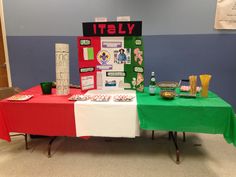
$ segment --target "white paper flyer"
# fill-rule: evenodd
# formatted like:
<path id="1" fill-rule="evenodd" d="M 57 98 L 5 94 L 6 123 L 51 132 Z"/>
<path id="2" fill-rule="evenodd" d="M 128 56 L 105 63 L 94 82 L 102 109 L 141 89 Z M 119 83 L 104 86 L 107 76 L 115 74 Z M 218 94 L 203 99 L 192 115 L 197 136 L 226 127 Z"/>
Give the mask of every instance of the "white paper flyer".
<path id="1" fill-rule="evenodd" d="M 215 19 L 215 29 L 236 29 L 236 0 L 217 0 L 216 14 Z"/>

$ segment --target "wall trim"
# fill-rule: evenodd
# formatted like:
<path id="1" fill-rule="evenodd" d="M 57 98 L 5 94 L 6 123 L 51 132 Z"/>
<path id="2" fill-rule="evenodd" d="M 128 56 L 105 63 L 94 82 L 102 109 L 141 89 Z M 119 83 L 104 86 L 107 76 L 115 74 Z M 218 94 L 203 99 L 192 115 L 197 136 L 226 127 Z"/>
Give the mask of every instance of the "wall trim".
<path id="1" fill-rule="evenodd" d="M 11 75 L 10 66 L 9 59 L 8 50 L 6 36 L 5 22 L 4 17 L 3 2 L 4 1 L 0 0 L 0 14 L 1 20 L 2 30 L 3 42 L 5 57 L 6 64 L 7 68 L 7 72 L 8 80 L 9 87 L 12 87 L 12 82 Z"/>

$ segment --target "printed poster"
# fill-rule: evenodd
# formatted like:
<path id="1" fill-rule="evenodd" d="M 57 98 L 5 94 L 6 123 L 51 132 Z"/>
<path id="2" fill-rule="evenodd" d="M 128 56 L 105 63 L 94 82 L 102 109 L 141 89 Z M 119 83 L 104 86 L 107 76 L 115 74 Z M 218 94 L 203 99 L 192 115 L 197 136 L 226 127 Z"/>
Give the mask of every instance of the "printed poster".
<path id="1" fill-rule="evenodd" d="M 216 14 L 215 19 L 215 29 L 236 29 L 236 0 L 217 0 Z"/>

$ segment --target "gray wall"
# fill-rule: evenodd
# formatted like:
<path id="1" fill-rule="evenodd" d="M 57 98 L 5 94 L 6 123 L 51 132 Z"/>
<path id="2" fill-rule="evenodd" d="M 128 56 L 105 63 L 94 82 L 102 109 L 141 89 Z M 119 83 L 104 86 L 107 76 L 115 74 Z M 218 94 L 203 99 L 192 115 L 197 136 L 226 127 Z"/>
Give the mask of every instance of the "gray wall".
<path id="1" fill-rule="evenodd" d="M 217 31 L 213 29 L 216 1 L 217 0 L 149 0 L 145 1 L 141 0 L 43 0 L 3 0 L 10 61 L 13 84 L 24 89 L 31 87 L 43 81 L 50 80 L 55 80 L 54 43 L 59 42 L 70 43 L 70 54 L 71 82 L 75 84 L 79 82 L 76 36 L 82 35 L 82 27 L 81 23 L 84 21 L 93 21 L 94 17 L 99 16 L 106 16 L 113 20 L 120 15 L 128 15 L 132 16 L 134 20 L 143 20 L 143 27 L 145 54 L 145 82 L 147 86 L 151 70 L 157 72 L 157 80 L 178 80 L 192 74 L 211 73 L 213 77 L 211 84 L 211 89 L 222 97 L 236 108 L 235 92 L 236 84 L 233 77 L 236 73 L 236 35 L 235 31 Z"/>

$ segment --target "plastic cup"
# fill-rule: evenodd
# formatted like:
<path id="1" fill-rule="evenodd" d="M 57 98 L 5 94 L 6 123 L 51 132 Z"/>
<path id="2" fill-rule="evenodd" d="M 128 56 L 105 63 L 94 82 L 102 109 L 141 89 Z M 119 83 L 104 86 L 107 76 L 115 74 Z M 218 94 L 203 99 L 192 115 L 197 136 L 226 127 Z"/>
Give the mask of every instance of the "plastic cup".
<path id="1" fill-rule="evenodd" d="M 41 83 L 40 83 L 42 91 L 42 94 L 51 94 L 52 92 L 52 84 L 53 86 L 52 82 L 43 82 Z"/>

